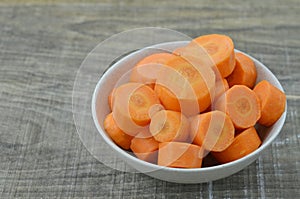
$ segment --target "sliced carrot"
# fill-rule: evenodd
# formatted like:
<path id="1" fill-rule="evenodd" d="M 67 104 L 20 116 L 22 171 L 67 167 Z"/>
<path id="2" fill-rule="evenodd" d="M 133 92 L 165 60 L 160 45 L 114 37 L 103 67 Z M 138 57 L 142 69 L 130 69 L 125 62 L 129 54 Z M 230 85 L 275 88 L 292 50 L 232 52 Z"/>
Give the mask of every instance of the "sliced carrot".
<path id="1" fill-rule="evenodd" d="M 203 67 L 210 67 L 214 72 L 216 81 L 218 81 L 225 78 L 220 74 L 220 73 L 218 68 L 217 68 L 216 64 L 212 58 L 210 54 L 208 54 L 207 49 L 206 49 L 193 40 L 188 45 L 181 47 L 178 48 L 173 51 L 173 54 L 177 55 L 183 58 L 191 63 L 197 63 L 195 64 L 200 65 Z"/>
<path id="2" fill-rule="evenodd" d="M 160 69 L 161 65 L 165 65 L 163 64 L 169 59 L 173 57 L 174 57 L 174 55 L 170 53 L 156 53 L 146 57 L 137 63 L 133 69 L 132 70 L 130 78 L 130 81 L 135 82 L 143 83 L 148 85 L 152 88 L 154 88 L 155 83 L 157 76 L 157 74 Z"/>
<path id="3" fill-rule="evenodd" d="M 236 65 L 234 70 L 233 71 L 227 78 L 228 83 L 231 88 L 234 85 L 244 85 L 250 88 L 253 88 L 255 84 L 257 75 L 256 67 L 253 61 L 247 56 L 242 53 L 235 53 Z"/>
<path id="4" fill-rule="evenodd" d="M 157 81 L 154 89 L 162 103 L 167 109 L 176 111 L 180 111 L 187 116 L 194 115 L 204 110 L 211 104 L 211 100 L 214 93 L 215 81 L 215 76 L 213 70 L 209 67 L 203 67 L 193 60 L 186 60 L 180 56 L 176 56 L 165 63 L 168 67 L 163 67 L 159 73 Z M 190 63 L 189 61 L 193 62 L 195 63 Z"/>
<path id="5" fill-rule="evenodd" d="M 226 163 L 241 158 L 254 151 L 261 145 L 261 141 L 254 127 L 257 121 L 262 125 L 269 126 L 275 123 L 285 110 L 286 100 L 284 93 L 266 81 L 262 81 L 251 91 L 256 81 L 257 73 L 254 62 L 247 56 L 241 53 L 234 53 L 234 44 L 228 36 L 216 34 L 211 34 L 198 37 L 185 46 L 178 48 L 173 53 L 155 53 L 144 58 L 135 65 L 130 76 L 130 82 L 113 89 L 108 97 L 108 104 L 112 111 L 104 120 L 104 127 L 107 133 L 116 144 L 126 150 L 131 149 L 138 159 L 164 166 L 180 168 L 199 168 L 204 164 L 202 159 L 208 154 L 206 161 L 206 166 L 218 164 L 214 158 L 221 163 Z"/>
<path id="6" fill-rule="evenodd" d="M 139 88 L 133 93 L 132 94 L 130 98 L 130 104 L 129 108 L 130 114 L 132 118 L 137 124 L 142 125 L 146 125 L 150 123 L 150 119 L 148 114 L 149 110 L 152 106 L 156 104 L 160 104 L 159 100 L 154 91 L 150 88 L 146 86 L 143 86 Z"/>
<path id="7" fill-rule="evenodd" d="M 227 91 L 219 98 L 214 105 L 214 109 L 222 111 L 229 115 L 234 125 L 238 129 L 245 129 L 254 126 L 259 119 L 261 114 L 260 102 L 254 91 L 243 85 L 236 85 L 232 87 Z"/>
<path id="8" fill-rule="evenodd" d="M 260 82 L 255 86 L 254 91 L 260 100 L 261 104 L 261 107 L 262 111 L 261 116 L 258 122 L 263 125 L 266 126 L 270 126 L 274 124 L 280 117 L 284 111 L 285 110 L 286 102 L 286 97 L 284 93 L 280 90 L 265 80 L 264 80 Z"/>
<path id="9" fill-rule="evenodd" d="M 154 90 L 163 105 L 167 109 L 180 112 L 181 111 L 180 104 L 178 99 L 174 93 L 175 92 L 170 91 L 167 87 L 159 84 L 156 84 Z"/>
<path id="10" fill-rule="evenodd" d="M 189 137 L 189 123 L 187 119 L 184 115 L 179 112 L 172 111 L 168 110 L 161 110 L 152 116 L 149 128 L 151 133 L 155 139 L 159 142 L 180 141 L 187 141 Z"/>
<path id="11" fill-rule="evenodd" d="M 146 136 L 144 132 L 140 133 L 136 136 L 136 137 L 131 140 L 131 143 L 130 148 L 139 159 L 156 164 L 157 162 L 158 150 L 159 144 L 152 136 L 148 131 L 146 134 Z"/>
<path id="12" fill-rule="evenodd" d="M 191 41 L 191 42 L 184 46 L 180 47 L 176 49 L 172 52 L 173 54 L 181 57 L 190 62 L 192 61 L 192 60 L 197 62 L 204 66 L 209 67 L 213 67 L 215 64 L 208 53 L 204 47 L 193 41 Z"/>
<path id="13" fill-rule="evenodd" d="M 146 125 L 150 123 L 150 118 L 148 113 L 150 108 L 154 105 L 160 103 L 158 98 L 155 93 L 150 87 L 143 84 L 130 82 L 122 85 L 115 89 L 113 99 L 113 116 L 117 124 L 122 130 L 130 135 L 135 136 L 139 132 L 143 131 Z"/>
<path id="14" fill-rule="evenodd" d="M 129 115 L 135 123 L 139 125 L 144 126 L 150 123 L 150 118 L 148 114 L 150 107 L 156 104 L 160 104 L 159 100 L 153 89 L 143 84 L 135 83 L 126 83 L 115 89 L 114 94 L 114 105 L 118 103 L 120 106 L 124 106 L 124 104 L 126 109 L 126 104 L 130 105 L 129 106 Z M 126 101 L 123 103 L 124 99 Z"/>
<path id="15" fill-rule="evenodd" d="M 203 47 L 211 57 L 213 61 L 217 67 L 222 77 L 224 78 L 230 75 L 234 69 L 235 65 L 235 61 L 234 46 L 233 42 L 230 37 L 229 37 L 225 35 L 216 34 L 212 34 L 208 35 L 201 36 L 191 41 Z"/>
<path id="16" fill-rule="evenodd" d="M 212 152 L 213 156 L 221 163 L 227 163 L 241 158 L 249 154 L 254 151 L 261 145 L 261 141 L 254 127 L 250 127 L 235 137 L 235 138 L 233 142 L 228 148 L 221 152 Z"/>
<path id="17" fill-rule="evenodd" d="M 211 111 L 213 112 L 204 113 L 197 116 L 192 120 L 190 127 L 191 131 L 191 136 L 193 140 L 193 143 L 203 147 L 209 151 L 223 151 L 233 142 L 234 136 L 235 131 L 234 126 L 230 118 L 224 113 L 220 111 Z"/>
<path id="18" fill-rule="evenodd" d="M 117 125 L 113 117 L 112 113 L 111 113 L 107 115 L 104 121 L 104 128 L 110 137 L 117 145 L 126 150 L 128 150 L 130 147 L 131 141 L 133 138 L 133 137 L 127 134 L 120 129 Z"/>
<path id="19" fill-rule="evenodd" d="M 159 144 L 158 161 L 158 165 L 171 167 L 182 168 L 200 168 L 202 164 L 202 151 L 200 147 L 199 146 L 187 143 L 179 142 L 164 142 Z"/>

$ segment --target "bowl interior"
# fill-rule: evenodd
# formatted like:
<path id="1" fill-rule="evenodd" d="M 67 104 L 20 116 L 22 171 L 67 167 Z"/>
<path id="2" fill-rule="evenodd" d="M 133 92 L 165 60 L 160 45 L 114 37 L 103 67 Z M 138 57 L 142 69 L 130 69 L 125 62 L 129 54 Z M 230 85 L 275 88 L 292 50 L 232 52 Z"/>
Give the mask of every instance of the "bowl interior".
<path id="1" fill-rule="evenodd" d="M 214 172 L 217 170 L 223 170 L 227 168 L 232 170 L 230 174 L 238 171 L 255 160 L 258 156 L 276 137 L 279 133 L 284 123 L 286 115 L 286 110 L 278 121 L 272 126 L 268 128 L 258 125 L 256 126 L 259 134 L 263 141 L 262 145 L 254 152 L 238 160 L 225 164 L 210 167 L 194 169 L 183 169 L 163 167 L 146 162 L 139 159 L 118 147 L 110 138 L 106 133 L 103 126 L 103 122 L 106 116 L 110 111 L 108 104 L 108 96 L 113 88 L 117 85 L 128 81 L 129 79 L 130 70 L 139 60 L 148 55 L 159 52 L 171 51 L 176 48 L 184 45 L 188 42 L 185 41 L 181 42 L 175 42 L 160 44 L 134 52 L 124 57 L 108 68 L 99 81 L 94 91 L 92 102 L 92 114 L 95 125 L 98 131 L 105 141 L 117 154 L 120 157 L 136 169 L 144 173 L 159 170 L 175 172 L 185 172 L 189 173 L 194 172 Z M 270 70 L 260 62 L 254 58 L 248 55 L 255 63 L 257 70 L 257 82 L 265 79 L 278 88 L 283 91 L 281 84 Z M 213 179 L 204 179 L 198 181 L 201 182 L 217 179 L 217 176 Z M 241 165 L 234 170 L 231 169 L 240 164 Z M 177 182 L 176 180 L 172 180 L 172 176 L 170 181 Z M 222 175 L 218 176 L 222 178 Z M 168 180 L 167 178 L 162 179 Z M 235 50 L 239 52 L 241 51 Z"/>

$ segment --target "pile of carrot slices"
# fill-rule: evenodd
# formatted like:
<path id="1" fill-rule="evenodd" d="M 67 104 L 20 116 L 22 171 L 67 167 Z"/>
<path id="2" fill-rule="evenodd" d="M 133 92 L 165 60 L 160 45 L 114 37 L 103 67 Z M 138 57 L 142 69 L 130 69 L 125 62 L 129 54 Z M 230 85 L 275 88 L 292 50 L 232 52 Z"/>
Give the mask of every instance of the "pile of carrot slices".
<path id="1" fill-rule="evenodd" d="M 134 153 L 137 158 L 151 163 L 169 167 L 184 168 L 199 168 L 204 165 L 207 156 L 210 162 L 212 157 L 220 164 L 230 162 L 246 156 L 258 148 L 261 144 L 261 140 L 254 126 L 258 123 L 269 128 L 279 119 L 285 109 L 286 99 L 285 94 L 266 80 L 256 83 L 257 73 L 253 60 L 244 54 L 234 51 L 234 44 L 231 38 L 225 35 L 211 34 L 198 37 L 185 46 L 179 48 L 169 53 L 155 53 L 143 58 L 133 68 L 131 72 L 130 81 L 112 90 L 107 102 L 111 110 L 104 121 L 104 128 L 112 140 L 120 147 Z"/>

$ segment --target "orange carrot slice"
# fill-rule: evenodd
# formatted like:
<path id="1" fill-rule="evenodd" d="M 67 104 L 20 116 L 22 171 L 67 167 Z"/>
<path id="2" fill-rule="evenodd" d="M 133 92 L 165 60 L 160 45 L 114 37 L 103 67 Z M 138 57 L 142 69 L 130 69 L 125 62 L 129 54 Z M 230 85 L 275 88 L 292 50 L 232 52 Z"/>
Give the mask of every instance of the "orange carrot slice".
<path id="1" fill-rule="evenodd" d="M 187 143 L 179 142 L 165 142 L 159 144 L 158 161 L 158 165 L 171 167 L 182 168 L 200 168 L 202 164 L 202 151 L 200 147 L 199 146 Z"/>
<path id="2" fill-rule="evenodd" d="M 231 74 L 227 78 L 228 83 L 231 88 L 234 85 L 244 85 L 250 88 L 253 88 L 255 84 L 257 75 L 256 67 L 253 61 L 247 56 L 242 53 L 235 53 L 236 64 L 235 68 Z"/>
<path id="3" fill-rule="evenodd" d="M 266 126 L 270 126 L 274 124 L 280 117 L 284 111 L 285 110 L 286 102 L 286 97 L 284 93 L 280 90 L 265 80 L 264 80 L 260 82 L 255 86 L 254 91 L 260 100 L 261 104 L 261 107 L 262 111 L 261 116 L 258 122 L 263 125 Z"/>
<path id="4" fill-rule="evenodd" d="M 184 115 L 179 112 L 172 111 L 168 110 L 162 110 L 153 115 L 151 119 L 150 126 L 149 126 L 151 134 L 152 134 L 155 139 L 159 142 L 180 141 L 187 141 L 189 135 L 188 130 L 189 132 L 189 123 L 187 119 Z"/>
<path id="5" fill-rule="evenodd" d="M 207 51 L 205 48 L 194 41 L 191 41 L 188 45 L 181 47 L 178 48 L 173 51 L 173 54 L 177 55 L 183 58 L 191 63 L 195 63 L 200 65 L 203 67 L 210 67 L 214 72 L 216 77 L 216 81 L 218 81 L 222 79 L 224 79 L 224 77 L 222 77 L 213 59 L 212 59 L 210 53 L 209 55 Z"/>
<path id="6" fill-rule="evenodd" d="M 152 163 L 157 163 L 158 150 L 159 144 L 152 136 L 149 131 L 146 134 L 142 132 L 143 133 L 139 133 L 136 137 L 131 140 L 131 143 L 130 148 L 139 159 Z"/>
<path id="7" fill-rule="evenodd" d="M 227 91 L 219 98 L 214 105 L 214 109 L 222 111 L 229 115 L 234 125 L 238 129 L 245 129 L 254 126 L 259 119 L 261 114 L 260 102 L 254 91 L 243 85 L 236 85 L 232 87 Z"/>
<path id="8" fill-rule="evenodd" d="M 190 43 L 184 46 L 180 47 L 176 49 L 172 52 L 173 54 L 181 57 L 188 61 L 190 61 L 194 60 L 201 63 L 201 65 L 204 65 L 208 67 L 213 67 L 215 64 L 208 53 L 207 54 L 207 50 L 204 47 L 193 41 L 190 42 Z"/>
<path id="9" fill-rule="evenodd" d="M 146 57 L 137 63 L 135 67 L 132 70 L 130 78 L 130 81 L 135 82 L 143 83 L 148 85 L 152 88 L 154 88 L 155 83 L 157 76 L 157 74 L 160 69 L 161 65 L 165 65 L 163 64 L 169 59 L 173 57 L 174 57 L 174 55 L 169 53 L 156 53 Z"/>
<path id="10" fill-rule="evenodd" d="M 249 154 L 254 151 L 261 145 L 261 141 L 254 127 L 250 127 L 235 137 L 235 138 L 232 144 L 222 152 L 212 152 L 212 155 L 221 163 L 227 163 L 241 158 Z"/>
<path id="11" fill-rule="evenodd" d="M 124 106 L 128 108 L 129 108 L 129 113 L 128 117 L 130 117 L 135 123 L 139 125 L 144 126 L 150 123 L 150 118 L 148 114 L 150 107 L 156 104 L 160 104 L 159 100 L 154 91 L 149 87 L 143 84 L 135 83 L 126 83 L 115 89 L 114 94 L 114 108 L 116 107 L 115 105 Z M 125 105 L 128 104 L 128 106 Z"/>
<path id="12" fill-rule="evenodd" d="M 202 67 L 194 60 L 190 60 L 188 61 L 178 55 L 164 63 L 168 66 L 163 68 L 159 73 L 157 81 L 154 89 L 163 105 L 167 109 L 176 111 L 180 111 L 187 116 L 194 115 L 204 110 L 211 104 L 211 100 L 214 93 L 215 81 L 215 76 L 213 70 L 209 67 Z M 195 63 L 190 63 L 189 61 L 193 62 Z"/>
<path id="13" fill-rule="evenodd" d="M 150 124 L 150 118 L 148 113 L 150 108 L 154 105 L 160 103 L 158 98 L 155 93 L 150 87 L 143 84 L 130 82 L 122 85 L 115 89 L 113 97 L 113 116 L 116 122 L 120 129 L 129 135 L 134 136 L 138 133 L 146 129 L 146 125 Z"/>
<path id="14" fill-rule="evenodd" d="M 154 105 L 160 103 L 154 91 L 150 88 L 146 86 L 143 86 L 139 88 L 133 93 L 132 94 L 130 98 L 130 103 L 129 108 L 130 114 L 133 120 L 134 121 L 139 125 L 146 125 L 150 123 L 150 119 L 148 113 L 149 109 Z"/>
<path id="15" fill-rule="evenodd" d="M 117 125 L 113 117 L 112 113 L 111 113 L 107 115 L 104 121 L 104 128 L 107 133 L 110 137 L 117 145 L 126 150 L 128 150 L 130 147 L 131 141 L 133 138 L 133 137 L 127 134 L 120 129 Z"/>
<path id="16" fill-rule="evenodd" d="M 233 42 L 230 37 L 229 37 L 225 35 L 215 34 L 212 34 L 208 35 L 201 36 L 191 41 L 203 47 L 211 57 L 218 69 L 222 77 L 224 78 L 230 75 L 234 69 L 235 65 L 235 61 L 234 46 Z"/>
<path id="17" fill-rule="evenodd" d="M 191 136 L 193 140 L 193 143 L 204 147 L 208 151 L 223 151 L 233 142 L 235 130 L 234 126 L 230 118 L 224 113 L 220 111 L 211 111 L 213 112 L 204 113 L 197 116 L 193 119 L 190 126 L 191 130 Z"/>
<path id="18" fill-rule="evenodd" d="M 178 99 L 174 93 L 175 92 L 170 91 L 170 89 L 169 89 L 165 86 L 159 85 L 161 84 L 156 84 L 154 90 L 163 105 L 167 109 L 180 112 L 181 111 L 180 106 L 179 100 Z"/>

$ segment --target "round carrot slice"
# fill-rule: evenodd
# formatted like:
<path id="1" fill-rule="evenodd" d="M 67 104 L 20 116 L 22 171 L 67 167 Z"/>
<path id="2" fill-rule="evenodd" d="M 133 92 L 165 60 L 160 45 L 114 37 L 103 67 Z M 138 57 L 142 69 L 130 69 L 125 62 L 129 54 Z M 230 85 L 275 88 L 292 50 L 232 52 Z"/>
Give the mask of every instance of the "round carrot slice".
<path id="1" fill-rule="evenodd" d="M 155 53 L 144 58 L 136 64 L 131 73 L 130 80 L 132 82 L 136 82 L 143 83 L 148 85 L 152 88 L 154 88 L 155 82 L 157 78 L 157 74 L 160 69 L 161 65 L 165 65 L 163 64 L 169 59 L 175 56 L 175 55 L 168 53 Z"/>
<path id="2" fill-rule="evenodd" d="M 234 85 L 244 85 L 250 88 L 253 88 L 255 84 L 257 75 L 256 67 L 253 61 L 247 56 L 242 53 L 235 53 L 236 65 L 232 73 L 227 78 L 228 83 L 231 88 Z"/>
<path id="3" fill-rule="evenodd" d="M 130 147 L 131 141 L 133 138 L 133 137 L 127 134 L 120 129 L 117 125 L 113 117 L 112 113 L 111 113 L 107 115 L 104 121 L 104 128 L 110 137 L 117 145 L 126 150 L 128 150 Z"/>
<path id="4" fill-rule="evenodd" d="M 153 163 L 157 163 L 157 159 L 159 143 L 153 138 L 150 132 L 144 133 L 146 132 L 141 132 L 135 137 L 131 140 L 131 143 L 130 148 L 139 159 L 149 162 Z"/>
<path id="5" fill-rule="evenodd" d="M 168 110 L 162 110 L 153 115 L 151 119 L 150 126 L 149 126 L 151 134 L 152 134 L 155 139 L 159 142 L 180 141 L 187 141 L 189 135 L 188 132 L 189 128 L 189 124 L 187 119 L 184 115 L 179 112 L 172 111 Z"/>
<path id="6" fill-rule="evenodd" d="M 156 85 L 154 89 L 162 103 L 166 108 L 172 110 L 176 111 L 180 111 L 187 116 L 194 115 L 200 112 L 205 110 L 210 105 L 215 85 L 215 76 L 213 71 L 210 67 L 202 66 L 194 60 L 186 60 L 180 56 L 176 56 L 165 63 L 167 67 L 163 67 L 159 73 Z"/>
<path id="7" fill-rule="evenodd" d="M 158 165 L 171 167 L 182 168 L 200 168 L 202 164 L 202 150 L 199 146 L 187 143 L 179 142 L 165 142 L 159 144 L 158 161 Z"/>
<path id="8" fill-rule="evenodd" d="M 249 154 L 254 151 L 261 145 L 261 141 L 254 127 L 250 127 L 242 132 L 234 138 L 234 140 L 230 146 L 223 151 L 221 152 L 212 152 L 212 155 L 221 163 L 227 163 L 241 158 Z"/>
<path id="9" fill-rule="evenodd" d="M 224 113 L 220 111 L 211 111 L 213 112 L 204 113 L 199 115 L 192 119 L 191 125 L 191 136 L 193 140 L 193 143 L 198 144 L 196 145 L 202 146 L 208 151 L 223 151 L 233 142 L 235 130 L 234 126 L 230 118 Z"/>
<path id="10" fill-rule="evenodd" d="M 229 37 L 225 35 L 216 34 L 212 34 L 208 35 L 201 36 L 191 41 L 198 44 L 204 48 L 211 57 L 213 61 L 219 70 L 220 74 L 224 78 L 230 75 L 234 69 L 235 65 L 235 61 L 234 46 L 233 42 L 230 37 Z"/>
<path id="11" fill-rule="evenodd" d="M 258 122 L 263 125 L 266 126 L 270 126 L 274 124 L 280 117 L 284 111 L 285 110 L 286 102 L 286 97 L 284 93 L 282 91 L 275 87 L 267 81 L 263 80 L 257 84 L 253 90 L 259 98 L 261 103 L 261 107 L 262 111 L 261 116 Z"/>
<path id="12" fill-rule="evenodd" d="M 254 91 L 243 85 L 236 85 L 232 87 L 227 91 L 219 98 L 214 105 L 214 109 L 223 111 L 228 114 L 232 121 L 234 125 L 237 129 L 245 129 L 255 125 L 260 118 L 261 114 L 260 102 Z"/>
<path id="13" fill-rule="evenodd" d="M 119 127 L 125 132 L 131 135 L 135 135 L 142 130 L 143 127 L 150 123 L 150 118 L 148 113 L 150 108 L 154 105 L 160 103 L 158 98 L 153 90 L 148 86 L 144 84 L 136 83 L 130 82 L 132 83 L 127 83 L 120 86 L 120 87 L 116 88 L 113 94 L 113 115 L 116 122 Z"/>
<path id="14" fill-rule="evenodd" d="M 130 102 L 129 107 L 130 114 L 134 122 L 135 122 L 139 125 L 145 125 L 149 124 L 150 120 L 150 118 L 148 114 L 149 110 L 153 105 L 158 104 L 160 103 L 154 91 L 150 88 L 146 86 L 143 86 L 139 88 L 134 92 L 133 92 L 130 98 Z"/>

